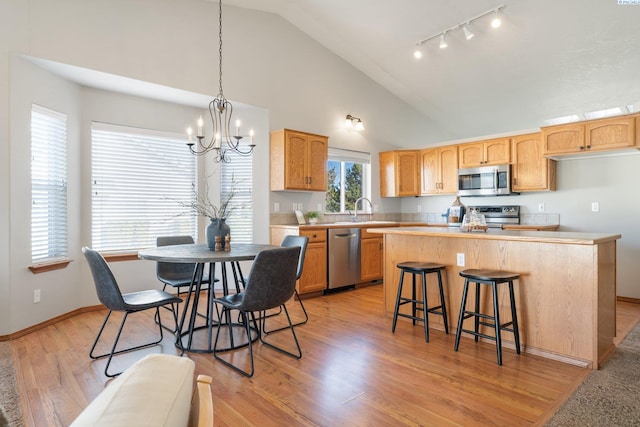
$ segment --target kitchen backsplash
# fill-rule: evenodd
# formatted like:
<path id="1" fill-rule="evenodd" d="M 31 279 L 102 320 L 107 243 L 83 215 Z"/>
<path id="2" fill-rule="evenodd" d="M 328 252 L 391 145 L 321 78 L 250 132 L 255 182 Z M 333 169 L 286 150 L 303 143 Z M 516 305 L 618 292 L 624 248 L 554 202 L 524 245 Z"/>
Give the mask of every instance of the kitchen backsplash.
<path id="1" fill-rule="evenodd" d="M 382 221 L 421 222 L 432 224 L 446 223 L 446 218 L 442 216 L 442 213 L 377 213 L 373 214 L 358 214 L 359 219 Z M 559 214 L 555 213 L 520 213 L 520 223 L 524 225 L 555 225 L 560 224 Z M 270 224 L 275 225 L 293 225 L 297 224 L 296 215 L 292 212 L 279 212 L 270 214 Z M 342 214 L 324 214 L 319 219 L 319 223 L 330 223 L 351 221 L 350 215 Z"/>

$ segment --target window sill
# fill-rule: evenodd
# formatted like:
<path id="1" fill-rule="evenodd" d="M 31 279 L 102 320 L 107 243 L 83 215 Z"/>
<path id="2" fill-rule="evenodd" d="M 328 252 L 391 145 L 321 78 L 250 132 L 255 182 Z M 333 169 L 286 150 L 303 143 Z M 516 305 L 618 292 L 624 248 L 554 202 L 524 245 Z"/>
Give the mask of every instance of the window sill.
<path id="1" fill-rule="evenodd" d="M 55 270 L 66 268 L 73 260 L 64 259 L 66 260 L 60 260 L 44 263 L 35 264 L 28 267 L 33 274 L 37 274 Z"/>
<path id="2" fill-rule="evenodd" d="M 117 262 L 124 261 L 139 260 L 138 253 L 136 250 L 135 252 L 117 253 L 102 253 L 102 255 L 107 262 Z"/>

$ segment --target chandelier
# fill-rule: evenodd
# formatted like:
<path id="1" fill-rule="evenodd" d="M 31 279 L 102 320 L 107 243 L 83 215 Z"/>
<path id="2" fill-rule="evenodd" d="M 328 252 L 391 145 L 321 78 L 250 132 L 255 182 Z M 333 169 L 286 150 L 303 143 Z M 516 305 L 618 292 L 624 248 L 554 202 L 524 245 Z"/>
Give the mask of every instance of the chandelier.
<path id="1" fill-rule="evenodd" d="M 219 3 L 219 93 L 209 104 L 209 112 L 213 127 L 213 133 L 208 143 L 204 143 L 203 120 L 201 116 L 198 120 L 197 125 L 196 143 L 193 139 L 193 131 L 190 126 L 187 130 L 189 139 L 187 144 L 192 154 L 197 155 L 202 155 L 214 150 L 216 154 L 214 161 L 218 163 L 230 161 L 229 152 L 233 152 L 243 156 L 247 156 L 251 154 L 255 146 L 253 142 L 253 129 L 249 133 L 249 143 L 246 148 L 242 148 L 240 143 L 243 137 L 240 133 L 241 120 L 236 120 L 235 125 L 235 133 L 233 136 L 230 131 L 230 124 L 232 119 L 233 109 L 232 103 L 224 97 L 222 84 L 222 0 Z"/>

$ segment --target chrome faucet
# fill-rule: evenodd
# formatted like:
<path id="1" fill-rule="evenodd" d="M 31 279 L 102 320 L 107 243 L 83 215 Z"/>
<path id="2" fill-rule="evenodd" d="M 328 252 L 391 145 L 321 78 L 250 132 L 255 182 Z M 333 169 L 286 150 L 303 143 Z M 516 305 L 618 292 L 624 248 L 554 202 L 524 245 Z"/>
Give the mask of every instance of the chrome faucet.
<path id="1" fill-rule="evenodd" d="M 367 201 L 369 204 L 371 208 L 371 212 L 373 213 L 373 205 L 371 201 L 367 198 L 363 197 L 359 197 L 355 202 L 354 205 L 354 214 L 352 217 L 353 222 L 358 222 L 358 214 L 357 210 L 358 206 L 358 202 L 363 201 Z"/>

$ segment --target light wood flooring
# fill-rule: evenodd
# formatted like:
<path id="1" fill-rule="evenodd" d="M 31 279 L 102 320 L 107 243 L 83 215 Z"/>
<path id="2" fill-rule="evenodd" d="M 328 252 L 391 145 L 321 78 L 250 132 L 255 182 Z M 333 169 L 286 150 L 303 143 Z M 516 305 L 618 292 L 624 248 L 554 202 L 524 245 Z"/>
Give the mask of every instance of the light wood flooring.
<path id="1" fill-rule="evenodd" d="M 243 377 L 216 361 L 208 354 L 187 353 L 196 363 L 196 374 L 211 374 L 216 426 L 395 426 L 399 425 L 468 426 L 517 426 L 542 425 L 581 382 L 590 370 L 526 354 L 518 356 L 509 347 L 504 350 L 502 368 L 496 364 L 495 346 L 491 343 L 474 343 L 472 339 L 463 339 L 458 353 L 453 351 L 455 334 L 432 330 L 429 344 L 424 341 L 422 325 L 412 326 L 411 322 L 400 320 L 395 334 L 391 334 L 391 316 L 384 315 L 382 286 L 373 286 L 303 301 L 311 317 L 309 323 L 296 328 L 303 351 L 303 359 L 297 360 L 255 343 L 256 374 L 250 379 Z M 92 362 L 87 353 L 106 312 L 98 311 L 78 315 L 11 341 L 26 426 L 67 426 L 108 383 L 103 373 L 105 361 Z M 133 342 L 151 338 L 156 330 L 150 314 L 141 313 L 130 316 L 123 339 Z M 146 354 L 157 352 L 177 354 L 172 337 L 166 334 L 162 345 L 117 357 L 113 367 L 125 368 Z M 640 318 L 640 304 L 618 303 L 618 328 L 620 341 Z M 288 331 L 269 335 L 283 345 L 290 345 Z M 299 318 L 297 303 L 291 302 L 292 314 Z M 236 355 L 234 361 L 241 361 L 244 356 Z"/>

